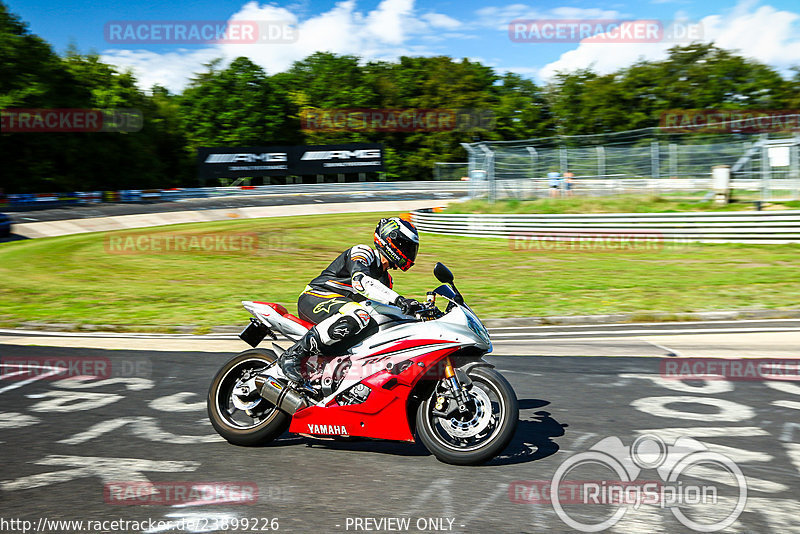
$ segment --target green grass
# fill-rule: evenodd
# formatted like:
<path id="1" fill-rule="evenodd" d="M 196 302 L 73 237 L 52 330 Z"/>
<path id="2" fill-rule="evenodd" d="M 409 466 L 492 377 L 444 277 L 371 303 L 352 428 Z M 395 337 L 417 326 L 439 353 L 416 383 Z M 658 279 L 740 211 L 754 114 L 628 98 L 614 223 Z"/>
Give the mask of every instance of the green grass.
<path id="1" fill-rule="evenodd" d="M 544 198 L 532 200 L 502 200 L 492 204 L 482 200 L 472 200 L 449 204 L 444 213 L 508 213 L 527 214 L 531 213 L 554 214 L 603 213 L 660 213 L 694 211 L 731 211 L 754 210 L 754 202 L 736 202 L 726 205 L 718 205 L 711 201 L 681 199 L 663 195 L 620 195 L 605 197 L 582 197 Z M 764 207 L 771 209 L 797 209 L 800 205 L 799 201 L 779 202 Z"/>
<path id="2" fill-rule="evenodd" d="M 369 244 L 378 214 L 352 214 L 346 215 L 235 220 L 139 230 L 141 234 L 257 232 L 264 246 L 254 254 L 226 253 L 115 254 L 106 251 L 108 234 L 89 234 L 11 242 L 0 245 L 0 325 L 11 326 L 27 321 L 114 325 L 149 325 L 155 329 L 176 325 L 195 325 L 201 329 L 220 324 L 246 324 L 248 315 L 240 306 L 240 300 L 266 300 L 284 303 L 292 311 L 302 287 L 346 247 L 359 242 Z M 456 237 L 422 234 L 420 256 L 414 270 L 394 273 L 396 290 L 420 298 L 437 284 L 431 273 L 435 261 L 443 261 L 453 270 L 458 286 L 477 313 L 486 317 L 534 316 L 628 312 L 644 314 L 655 311 L 683 314 L 705 310 L 799 307 L 800 297 L 800 245 L 692 245 L 639 252 L 515 251 L 506 240 Z"/>

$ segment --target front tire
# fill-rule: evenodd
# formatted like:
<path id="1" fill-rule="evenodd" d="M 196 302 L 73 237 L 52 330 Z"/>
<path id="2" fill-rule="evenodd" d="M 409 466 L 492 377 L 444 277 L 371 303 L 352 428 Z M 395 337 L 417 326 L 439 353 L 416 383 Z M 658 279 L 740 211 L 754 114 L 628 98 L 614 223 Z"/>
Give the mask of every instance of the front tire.
<path id="1" fill-rule="evenodd" d="M 237 399 L 240 406 L 244 403 L 251 407 L 245 410 L 241 409 L 235 405 L 233 397 L 233 388 L 242 383 L 241 377 L 253 374 L 270 366 L 278 357 L 271 350 L 255 348 L 244 351 L 227 362 L 216 374 L 210 386 L 207 399 L 207 409 L 209 418 L 216 431 L 230 443 L 245 446 L 261 445 L 277 438 L 289 427 L 290 417 L 254 392 L 245 400 Z"/>
<path id="2" fill-rule="evenodd" d="M 445 419 L 432 413 L 436 402 L 438 387 L 417 408 L 417 430 L 420 440 L 430 452 L 443 462 L 458 465 L 476 465 L 484 463 L 495 457 L 507 447 L 515 433 L 519 417 L 518 401 L 512 387 L 502 375 L 490 368 L 482 367 L 473 367 L 468 374 L 473 383 L 468 393 L 473 397 L 473 409 L 468 417 Z"/>

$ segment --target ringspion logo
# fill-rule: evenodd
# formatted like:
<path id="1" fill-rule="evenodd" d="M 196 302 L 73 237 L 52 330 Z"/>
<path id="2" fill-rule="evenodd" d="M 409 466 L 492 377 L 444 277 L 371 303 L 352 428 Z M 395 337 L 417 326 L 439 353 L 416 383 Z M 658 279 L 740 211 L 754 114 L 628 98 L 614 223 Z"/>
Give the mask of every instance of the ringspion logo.
<path id="1" fill-rule="evenodd" d="M 616 436 L 606 438 L 593 445 L 589 450 L 571 455 L 557 468 L 547 489 L 548 497 L 557 516 L 569 527 L 581 532 L 597 532 L 611 528 L 620 521 L 630 508 L 637 509 L 644 503 L 666 509 L 685 527 L 700 532 L 715 532 L 730 527 L 742 513 L 746 504 L 748 491 L 747 481 L 739 466 L 727 456 L 710 450 L 706 445 L 691 437 L 679 437 L 671 445 L 654 435 L 642 435 L 628 447 Z M 525 487 L 515 483 L 509 494 L 513 501 L 530 502 L 533 486 Z M 596 472 L 599 468 L 612 476 L 603 479 L 585 480 L 576 485 L 573 472 Z M 585 505 L 599 505 L 607 507 L 608 513 L 589 519 L 582 509 Z M 655 470 L 661 480 L 644 480 L 639 477 L 645 470 Z M 725 479 L 723 484 L 710 483 Z"/>

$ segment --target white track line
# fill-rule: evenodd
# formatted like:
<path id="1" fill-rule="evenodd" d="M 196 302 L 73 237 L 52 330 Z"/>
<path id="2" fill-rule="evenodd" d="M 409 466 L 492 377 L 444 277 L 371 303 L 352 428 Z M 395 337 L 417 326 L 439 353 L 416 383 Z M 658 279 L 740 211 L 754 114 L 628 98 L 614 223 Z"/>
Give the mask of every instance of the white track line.
<path id="1" fill-rule="evenodd" d="M 499 333 L 493 334 L 491 329 L 489 332 L 492 338 L 515 338 L 526 339 L 531 338 L 566 337 L 578 335 L 581 336 L 598 335 L 596 336 L 608 335 L 612 336 L 616 334 L 645 335 L 684 335 L 703 334 L 726 333 L 747 333 L 770 332 L 787 332 L 800 331 L 800 327 L 766 328 L 734 328 L 700 329 L 657 329 L 649 330 L 643 329 L 621 330 L 604 330 L 573 332 L 549 332 L 539 333 L 535 332 L 517 333 Z"/>
<path id="2" fill-rule="evenodd" d="M 4 392 L 19 388 L 36 381 L 58 374 L 67 370 L 67 369 L 63 367 L 41 366 L 28 364 L 24 364 L 27 369 L 35 368 L 40 369 L 49 369 L 52 371 L 23 381 L 14 383 L 0 389 L 0 394 L 4 393 Z M 18 375 L 26 371 L 20 371 L 20 372 L 7 375 L 0 375 L 0 379 Z M 19 368 L 20 364 L 0 364 L 0 367 L 12 367 Z"/>
<path id="3" fill-rule="evenodd" d="M 691 325 L 721 323 L 753 323 L 776 322 L 795 322 L 800 323 L 800 317 L 793 319 L 763 319 L 741 320 L 731 320 L 697 321 L 663 322 L 615 323 L 580 324 L 550 325 L 515 326 L 503 327 L 494 327 L 489 329 L 490 331 L 509 330 L 532 329 L 562 328 L 567 329 L 596 328 L 606 326 L 653 326 L 676 325 Z"/>

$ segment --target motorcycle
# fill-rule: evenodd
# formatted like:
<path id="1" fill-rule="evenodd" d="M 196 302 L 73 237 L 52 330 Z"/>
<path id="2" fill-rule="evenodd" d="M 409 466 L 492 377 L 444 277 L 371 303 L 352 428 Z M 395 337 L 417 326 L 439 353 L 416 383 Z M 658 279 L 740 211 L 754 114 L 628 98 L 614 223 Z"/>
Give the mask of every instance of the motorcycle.
<path id="1" fill-rule="evenodd" d="M 513 438 L 519 418 L 518 400 L 509 382 L 481 357 L 493 350 L 486 327 L 464 301 L 456 287 L 452 273 L 445 265 L 437 262 L 433 274 L 443 284 L 433 290 L 414 316 L 404 315 L 398 307 L 371 301 L 362 302 L 372 319 L 355 344 L 330 356 L 313 356 L 305 362 L 302 371 L 308 382 L 300 387 L 286 378 L 276 360 L 284 349 L 273 343 L 274 350 L 257 347 L 267 336 L 277 341 L 276 331 L 295 342 L 313 325 L 296 317 L 279 304 L 243 300 L 242 305 L 254 316 L 239 336 L 253 347 L 232 358 L 218 372 L 210 385 L 207 401 L 208 415 L 216 431 L 230 443 L 248 446 L 270 442 L 286 431 L 317 439 L 365 438 L 414 442 L 416 437 L 439 461 L 460 465 L 476 465 L 496 457 Z M 436 306 L 436 296 L 448 301 L 444 313 Z"/>

